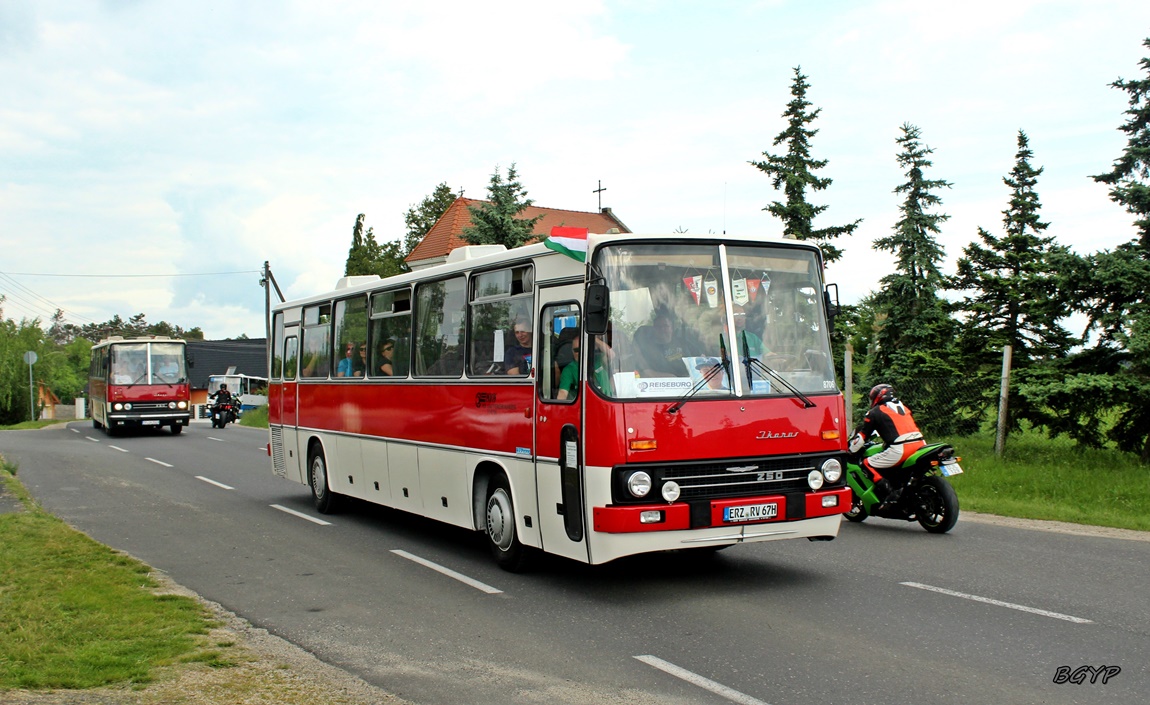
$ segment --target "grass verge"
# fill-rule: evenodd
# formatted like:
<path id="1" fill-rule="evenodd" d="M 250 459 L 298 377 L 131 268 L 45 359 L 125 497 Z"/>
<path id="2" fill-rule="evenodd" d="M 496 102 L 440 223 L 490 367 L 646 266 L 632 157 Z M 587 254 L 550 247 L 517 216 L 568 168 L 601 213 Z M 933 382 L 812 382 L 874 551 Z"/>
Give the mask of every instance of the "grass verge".
<path id="1" fill-rule="evenodd" d="M 237 423 L 243 426 L 261 428 L 268 428 L 268 406 L 266 405 L 260 407 L 248 410 L 242 416 Z"/>
<path id="2" fill-rule="evenodd" d="M 154 668 L 188 658 L 227 661 L 216 651 L 204 651 L 198 638 L 207 634 L 213 623 L 198 602 L 185 597 L 156 594 L 157 583 L 150 576 L 149 568 L 86 537 L 36 506 L 15 478 L 15 468 L 3 463 L 0 472 L 6 491 L 21 503 L 24 510 L 0 514 L 0 533 L 5 539 L 0 556 L 0 688 L 88 688 L 119 682 L 136 684 L 150 682 Z"/>
<path id="3" fill-rule="evenodd" d="M 993 436 L 962 437 L 949 440 L 963 460 L 964 474 L 951 478 L 963 509 L 1006 516 L 1150 531 L 1150 468 L 1131 455 L 1113 450 L 1080 448 L 1064 443 L 1053 443 L 1036 431 L 1010 435 L 1004 458 L 995 457 Z"/>

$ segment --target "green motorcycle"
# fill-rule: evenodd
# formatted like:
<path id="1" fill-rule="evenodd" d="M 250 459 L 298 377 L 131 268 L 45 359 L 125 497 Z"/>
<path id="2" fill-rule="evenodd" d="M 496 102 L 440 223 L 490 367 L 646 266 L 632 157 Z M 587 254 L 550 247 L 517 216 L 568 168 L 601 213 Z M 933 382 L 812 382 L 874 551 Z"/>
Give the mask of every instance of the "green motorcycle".
<path id="1" fill-rule="evenodd" d="M 901 466 L 906 478 L 902 485 L 890 488 L 889 495 L 883 493 L 864 469 L 858 456 L 852 456 L 847 465 L 846 479 L 853 492 L 851 510 L 844 515 L 851 522 L 861 522 L 870 516 L 917 522 L 930 533 L 944 533 L 953 528 L 959 517 L 959 505 L 956 493 L 946 478 L 963 472 L 953 448 L 946 444 L 928 444 L 914 453 Z M 868 457 L 882 451 L 882 444 L 873 443 L 862 447 L 861 456 Z M 890 496 L 894 500 L 884 503 Z"/>

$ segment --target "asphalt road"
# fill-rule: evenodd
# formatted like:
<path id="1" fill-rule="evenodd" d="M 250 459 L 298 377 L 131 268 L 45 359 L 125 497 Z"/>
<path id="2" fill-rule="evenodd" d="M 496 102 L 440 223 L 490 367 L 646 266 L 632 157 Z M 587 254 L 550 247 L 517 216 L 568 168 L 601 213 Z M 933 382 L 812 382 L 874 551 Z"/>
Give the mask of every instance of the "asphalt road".
<path id="1" fill-rule="evenodd" d="M 111 438 L 79 422 L 43 430 L 0 433 L 0 454 L 19 465 L 19 477 L 45 508 L 108 546 L 128 552 L 252 622 L 381 687 L 415 703 L 772 703 L 1144 703 L 1150 701 L 1150 542 L 1063 534 L 961 520 L 949 535 L 931 536 L 916 525 L 872 519 L 861 525 L 845 524 L 835 542 L 789 541 L 733 547 L 707 561 L 674 554 L 638 557 L 595 568 L 549 558 L 531 573 L 515 575 L 497 569 L 477 534 L 358 502 L 337 516 L 315 514 L 306 487 L 273 477 L 265 450 L 267 431 L 195 424 L 178 437 L 166 433 Z"/>

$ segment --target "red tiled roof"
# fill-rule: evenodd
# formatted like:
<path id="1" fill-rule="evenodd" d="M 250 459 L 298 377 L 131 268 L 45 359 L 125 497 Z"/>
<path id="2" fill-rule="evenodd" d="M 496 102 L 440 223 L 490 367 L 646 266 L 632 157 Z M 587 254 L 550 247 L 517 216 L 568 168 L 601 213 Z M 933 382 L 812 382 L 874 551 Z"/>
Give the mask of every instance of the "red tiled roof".
<path id="1" fill-rule="evenodd" d="M 461 238 L 462 230 L 472 224 L 468 206 L 476 207 L 487 202 L 482 200 L 459 197 L 448 208 L 423 239 L 405 259 L 409 263 L 446 256 L 451 250 L 469 244 Z M 535 224 L 534 231 L 537 240 L 547 235 L 554 226 L 563 226 L 587 228 L 591 233 L 604 233 L 614 227 L 621 233 L 631 232 L 608 208 L 600 212 L 586 212 L 529 206 L 518 217 L 528 220 L 539 215 L 544 216 Z"/>

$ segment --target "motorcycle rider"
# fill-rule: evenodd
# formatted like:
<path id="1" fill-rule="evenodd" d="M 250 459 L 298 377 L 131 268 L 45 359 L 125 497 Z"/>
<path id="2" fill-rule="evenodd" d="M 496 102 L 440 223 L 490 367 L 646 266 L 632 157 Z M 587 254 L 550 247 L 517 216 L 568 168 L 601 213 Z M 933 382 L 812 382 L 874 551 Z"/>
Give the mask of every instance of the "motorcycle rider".
<path id="1" fill-rule="evenodd" d="M 906 476 L 901 467 L 904 461 L 925 445 L 923 435 L 916 425 L 910 410 L 897 398 L 894 386 L 882 383 L 873 387 L 869 393 L 871 407 L 852 436 L 847 449 L 857 454 L 871 435 L 877 433 L 883 441 L 883 451 L 861 460 L 862 467 L 872 475 L 883 493 L 888 493 L 878 509 L 886 508 L 898 500 Z"/>
<path id="2" fill-rule="evenodd" d="M 230 408 L 233 398 L 225 383 L 221 383 L 220 387 L 215 394 L 210 396 L 214 401 L 214 405 L 226 405 Z"/>

